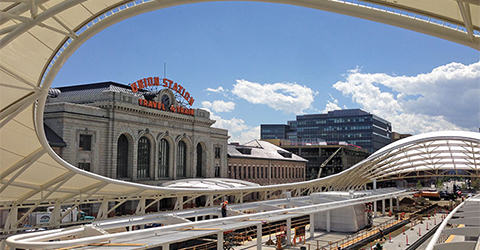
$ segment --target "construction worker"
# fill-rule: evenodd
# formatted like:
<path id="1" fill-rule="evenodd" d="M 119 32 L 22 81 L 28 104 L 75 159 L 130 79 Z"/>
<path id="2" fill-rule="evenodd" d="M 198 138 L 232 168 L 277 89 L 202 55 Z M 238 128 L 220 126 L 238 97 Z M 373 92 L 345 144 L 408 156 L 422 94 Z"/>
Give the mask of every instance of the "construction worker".
<path id="1" fill-rule="evenodd" d="M 221 205 L 222 218 L 223 217 L 227 217 L 227 207 L 228 201 L 224 201 Z"/>

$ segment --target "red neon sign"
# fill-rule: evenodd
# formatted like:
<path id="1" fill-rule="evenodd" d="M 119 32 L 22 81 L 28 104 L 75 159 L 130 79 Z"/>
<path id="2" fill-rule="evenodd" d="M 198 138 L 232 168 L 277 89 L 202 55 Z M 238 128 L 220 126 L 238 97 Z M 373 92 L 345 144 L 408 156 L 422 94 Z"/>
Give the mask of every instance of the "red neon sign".
<path id="1" fill-rule="evenodd" d="M 192 106 L 195 100 L 194 99 L 186 89 L 181 85 L 169 79 L 165 78 L 163 78 L 162 83 L 162 87 L 165 87 L 171 89 L 171 90 L 176 92 L 182 96 L 187 101 L 190 106 Z M 130 85 L 133 92 L 135 93 L 145 88 L 155 86 L 160 86 L 160 78 L 158 77 L 150 77 L 146 78 L 140 79 Z"/>

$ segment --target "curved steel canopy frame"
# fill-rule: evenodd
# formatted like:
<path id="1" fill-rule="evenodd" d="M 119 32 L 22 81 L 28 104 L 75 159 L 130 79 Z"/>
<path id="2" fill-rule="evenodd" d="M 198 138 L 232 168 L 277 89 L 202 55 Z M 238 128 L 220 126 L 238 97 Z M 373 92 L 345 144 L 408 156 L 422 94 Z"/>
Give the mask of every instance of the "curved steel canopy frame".
<path id="1" fill-rule="evenodd" d="M 290 191 L 297 196 L 320 190 L 343 190 L 359 188 L 374 179 L 401 179 L 412 173 L 431 175 L 446 175 L 453 169 L 454 173 L 479 176 L 479 134 L 468 132 L 445 132 L 414 136 L 388 146 L 345 172 L 318 180 L 289 184 L 237 189 L 219 190 L 178 189 L 155 187 L 115 180 L 80 170 L 59 158 L 48 145 L 43 128 L 43 112 L 48 90 L 54 78 L 64 63 L 78 47 L 101 30 L 130 17 L 147 12 L 172 6 L 211 1 L 193 0 L 162 0 L 142 1 L 108 0 L 19 0 L 0 2 L 0 80 L 0 209 L 10 210 L 5 230 L 15 230 L 26 216 L 39 206 L 53 206 L 57 208 L 68 203 L 74 207 L 82 203 L 102 203 L 98 217 L 104 219 L 112 208 L 108 208 L 108 201 L 118 201 L 120 205 L 127 200 L 140 200 L 138 211 L 142 212 L 157 201 L 169 197 L 207 197 L 207 206 L 227 195 L 235 196 L 238 203 L 251 192 L 259 192 L 261 199 L 267 199 L 280 191 Z M 400 0 L 339 1 L 317 0 L 280 0 L 266 2 L 290 4 L 343 14 L 401 27 L 445 39 L 480 50 L 480 2 L 476 0 L 437 0 L 433 6 L 420 1 Z M 17 220 L 17 208 L 28 208 L 28 212 Z M 177 199 L 176 209 L 181 209 L 184 199 Z M 55 218 L 52 223 L 58 223 L 62 218 Z M 146 199 L 153 199 L 151 203 L 146 204 Z"/>

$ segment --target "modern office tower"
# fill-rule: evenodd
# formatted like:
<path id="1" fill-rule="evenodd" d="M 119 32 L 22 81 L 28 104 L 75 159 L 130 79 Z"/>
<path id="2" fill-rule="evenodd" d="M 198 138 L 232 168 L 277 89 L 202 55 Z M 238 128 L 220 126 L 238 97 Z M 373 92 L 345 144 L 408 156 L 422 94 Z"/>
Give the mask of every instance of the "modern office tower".
<path id="1" fill-rule="evenodd" d="M 349 109 L 347 110 L 340 110 L 330 111 L 325 114 L 313 114 L 297 116 L 296 121 L 289 121 L 287 125 L 275 124 L 261 124 L 261 139 L 286 139 L 300 144 L 311 145 L 348 144 L 357 146 L 367 150 L 370 154 L 391 142 L 391 123 L 379 117 L 359 109 Z"/>

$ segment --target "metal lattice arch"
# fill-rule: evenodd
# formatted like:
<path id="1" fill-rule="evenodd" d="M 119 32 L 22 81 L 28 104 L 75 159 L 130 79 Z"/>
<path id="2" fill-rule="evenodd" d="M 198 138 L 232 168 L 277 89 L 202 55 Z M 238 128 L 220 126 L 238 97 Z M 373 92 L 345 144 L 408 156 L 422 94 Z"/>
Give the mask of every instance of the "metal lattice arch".
<path id="1" fill-rule="evenodd" d="M 206 2 L 201 0 L 163 0 L 141 1 L 111 0 L 13 0 L 0 2 L 0 203 L 0 209 L 10 211 L 4 231 L 16 230 L 23 219 L 36 208 L 43 206 L 54 206 L 57 210 L 63 205 L 68 204 L 73 207 L 83 203 L 101 203 L 98 218 L 106 218 L 110 212 L 127 200 L 139 200 L 137 213 L 144 213 L 147 208 L 163 198 L 177 197 L 176 208 L 181 209 L 184 198 L 188 201 L 201 196 L 207 197 L 207 206 L 227 195 L 235 196 L 237 202 L 242 202 L 245 196 L 257 191 L 261 199 L 267 199 L 280 192 L 291 191 L 293 195 L 298 196 L 321 190 L 344 190 L 362 187 L 373 179 L 397 179 L 405 177 L 412 173 L 426 175 L 460 174 L 479 176 L 479 134 L 470 132 L 443 132 L 414 136 L 384 148 L 346 172 L 323 179 L 299 183 L 248 188 L 200 190 L 165 188 L 148 186 L 111 179 L 80 170 L 59 158 L 48 145 L 43 128 L 43 113 L 48 91 L 54 78 L 66 60 L 86 41 L 99 32 L 120 21 L 146 12 L 183 4 Z M 480 50 L 480 2 L 476 0 L 439 0 L 432 2 L 407 0 L 365 1 L 288 0 L 272 1 L 265 2 L 289 4 L 338 13 L 366 19 L 416 31 L 448 40 Z M 19 207 L 29 210 L 17 220 Z M 52 218 L 51 224 L 60 223 L 61 218 Z M 109 201 L 117 201 L 117 206 L 109 208 Z"/>

